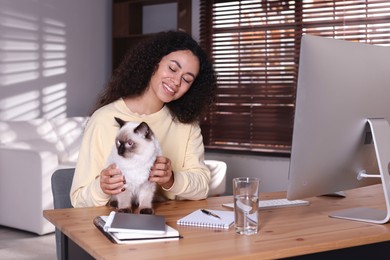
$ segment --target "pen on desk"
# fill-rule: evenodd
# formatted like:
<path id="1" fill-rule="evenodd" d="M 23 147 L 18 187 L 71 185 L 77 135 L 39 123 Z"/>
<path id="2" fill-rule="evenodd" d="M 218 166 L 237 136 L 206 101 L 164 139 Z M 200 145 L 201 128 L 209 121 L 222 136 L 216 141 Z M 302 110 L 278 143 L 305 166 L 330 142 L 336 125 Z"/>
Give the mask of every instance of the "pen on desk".
<path id="1" fill-rule="evenodd" d="M 213 213 L 205 209 L 201 209 L 201 212 L 208 215 L 213 216 L 213 217 L 221 219 L 221 217 L 216 214 Z"/>

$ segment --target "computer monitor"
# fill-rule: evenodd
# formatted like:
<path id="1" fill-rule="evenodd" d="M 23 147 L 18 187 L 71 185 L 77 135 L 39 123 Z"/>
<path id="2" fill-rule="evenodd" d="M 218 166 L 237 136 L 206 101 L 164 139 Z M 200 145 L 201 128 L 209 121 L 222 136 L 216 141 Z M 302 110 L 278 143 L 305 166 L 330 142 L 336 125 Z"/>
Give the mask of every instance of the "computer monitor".
<path id="1" fill-rule="evenodd" d="M 348 209 L 330 216 L 376 223 L 385 223 L 389 221 L 390 181 L 389 177 L 390 165 L 390 91 L 390 47 L 378 46 L 333 39 L 316 36 L 306 35 L 302 37 L 298 77 L 295 115 L 287 195 L 287 199 L 299 199 L 332 193 L 374 184 L 382 183 L 387 205 L 386 212 L 374 209 Z"/>

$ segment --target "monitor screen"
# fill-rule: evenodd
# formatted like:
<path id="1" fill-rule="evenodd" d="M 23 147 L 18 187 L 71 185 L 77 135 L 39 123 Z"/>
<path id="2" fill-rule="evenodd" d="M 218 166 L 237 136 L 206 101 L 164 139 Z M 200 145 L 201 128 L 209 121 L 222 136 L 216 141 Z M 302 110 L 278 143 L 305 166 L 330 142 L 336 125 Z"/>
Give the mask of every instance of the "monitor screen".
<path id="1" fill-rule="evenodd" d="M 332 193 L 383 182 L 380 169 L 386 172 L 386 179 L 389 174 L 390 151 L 381 148 L 390 143 L 390 130 L 388 122 L 390 122 L 390 47 L 378 46 L 315 36 L 305 35 L 302 39 L 299 65 L 295 115 L 287 195 L 287 199 L 299 199 Z M 378 152 L 382 158 L 382 163 L 378 164 Z"/>

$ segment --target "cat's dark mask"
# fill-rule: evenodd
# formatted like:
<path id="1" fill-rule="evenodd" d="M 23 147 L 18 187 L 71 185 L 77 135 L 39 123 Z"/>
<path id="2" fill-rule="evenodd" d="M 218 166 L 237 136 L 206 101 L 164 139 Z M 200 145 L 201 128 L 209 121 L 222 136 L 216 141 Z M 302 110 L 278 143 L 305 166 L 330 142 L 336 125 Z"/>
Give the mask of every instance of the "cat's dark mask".
<path id="1" fill-rule="evenodd" d="M 134 129 L 134 133 L 141 135 L 146 139 L 151 139 L 152 133 L 152 132 L 149 126 L 146 122 L 142 122 Z M 117 123 L 119 124 L 120 128 L 122 128 L 126 123 L 127 122 L 121 119 L 122 118 L 114 117 Z"/>

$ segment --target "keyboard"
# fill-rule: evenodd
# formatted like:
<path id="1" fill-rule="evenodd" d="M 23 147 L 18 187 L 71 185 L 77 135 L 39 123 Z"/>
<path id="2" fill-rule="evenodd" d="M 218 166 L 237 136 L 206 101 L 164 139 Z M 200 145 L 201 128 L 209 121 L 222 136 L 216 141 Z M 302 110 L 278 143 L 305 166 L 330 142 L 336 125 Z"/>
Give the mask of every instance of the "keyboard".
<path id="1" fill-rule="evenodd" d="M 309 201 L 301 200 L 289 200 L 285 198 L 283 198 L 281 199 L 260 200 L 259 203 L 259 208 L 262 209 L 272 209 L 285 207 L 300 206 L 305 206 L 310 204 L 310 202 Z M 234 208 L 234 203 L 227 203 L 222 205 L 225 207 L 232 208 Z"/>

